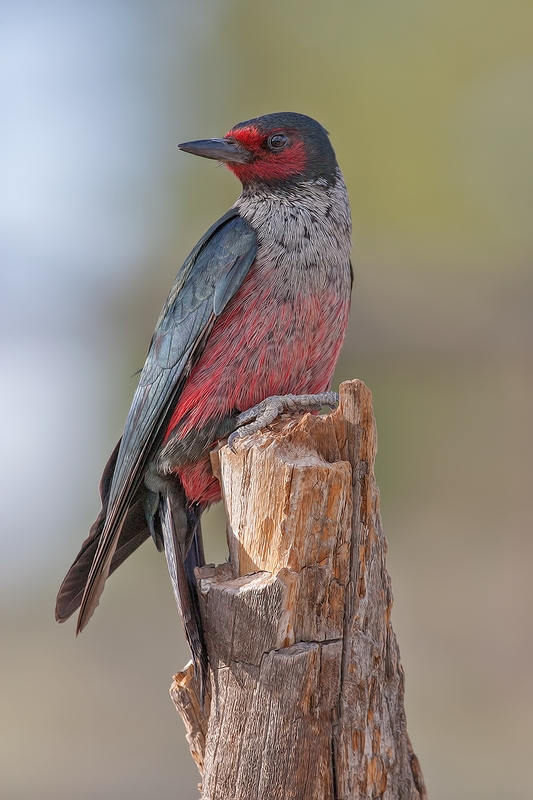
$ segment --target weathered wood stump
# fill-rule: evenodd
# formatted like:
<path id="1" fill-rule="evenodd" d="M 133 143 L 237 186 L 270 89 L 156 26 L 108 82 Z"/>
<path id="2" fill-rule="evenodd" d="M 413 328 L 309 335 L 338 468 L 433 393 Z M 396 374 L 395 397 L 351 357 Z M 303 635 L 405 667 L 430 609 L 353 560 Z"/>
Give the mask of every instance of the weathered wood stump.
<path id="1" fill-rule="evenodd" d="M 213 455 L 213 467 L 220 480 L 226 509 L 230 564 L 199 569 L 198 582 L 210 664 L 211 691 L 202 710 L 191 666 L 176 676 L 170 693 L 185 723 L 190 749 L 203 777 L 202 800 L 347 800 L 351 798 L 422 799 L 427 797 L 419 764 L 408 738 L 404 708 L 404 675 L 391 622 L 392 590 L 385 564 L 387 547 L 380 520 L 379 495 L 372 469 L 377 445 L 370 390 L 358 380 L 341 384 L 339 408 L 326 416 L 309 415 L 286 421 L 237 443 L 235 454 L 225 446 Z"/>

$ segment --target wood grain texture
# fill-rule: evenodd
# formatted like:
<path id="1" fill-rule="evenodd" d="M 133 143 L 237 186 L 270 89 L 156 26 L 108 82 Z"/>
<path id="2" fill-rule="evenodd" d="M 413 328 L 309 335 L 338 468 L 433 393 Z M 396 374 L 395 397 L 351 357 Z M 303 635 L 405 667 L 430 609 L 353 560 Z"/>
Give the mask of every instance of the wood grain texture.
<path id="1" fill-rule="evenodd" d="M 200 700 L 201 692 L 198 678 L 195 672 L 191 661 L 183 670 L 174 676 L 174 680 L 170 690 L 171 697 L 184 722 L 186 729 L 186 736 L 192 756 L 201 774 L 203 774 L 208 715 L 205 710 L 210 708 L 211 695 L 209 686 L 203 705 Z"/>
<path id="2" fill-rule="evenodd" d="M 202 800 L 305 800 L 346 800 L 360 798 L 423 800 L 426 796 L 421 770 L 407 735 L 403 698 L 404 676 L 391 623 L 392 591 L 385 563 L 387 549 L 379 512 L 379 496 L 373 469 L 376 447 L 376 432 L 370 392 L 361 381 L 342 383 L 339 408 L 327 415 L 282 419 L 273 426 L 237 443 L 235 453 L 224 447 L 212 455 L 213 467 L 221 483 L 226 510 L 230 564 L 198 570 L 201 608 L 211 668 L 211 697 L 202 710 L 195 681 L 190 672 L 178 675 L 170 692 L 185 723 L 191 752 L 203 776 Z"/>

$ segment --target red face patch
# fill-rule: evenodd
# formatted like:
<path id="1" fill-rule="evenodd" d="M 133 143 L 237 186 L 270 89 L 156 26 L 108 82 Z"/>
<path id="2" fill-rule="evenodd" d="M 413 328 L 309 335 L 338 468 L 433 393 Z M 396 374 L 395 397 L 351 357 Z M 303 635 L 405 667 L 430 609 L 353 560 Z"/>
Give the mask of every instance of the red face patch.
<path id="1" fill-rule="evenodd" d="M 227 163 L 226 166 L 244 183 L 255 180 L 278 181 L 303 173 L 307 162 L 304 142 L 296 133 L 279 129 L 271 130 L 266 133 L 261 131 L 254 125 L 230 131 L 225 138 L 232 138 L 239 142 L 252 156 L 250 163 Z M 268 139 L 276 133 L 283 133 L 288 136 L 288 144 L 280 151 L 274 151 L 268 147 Z"/>

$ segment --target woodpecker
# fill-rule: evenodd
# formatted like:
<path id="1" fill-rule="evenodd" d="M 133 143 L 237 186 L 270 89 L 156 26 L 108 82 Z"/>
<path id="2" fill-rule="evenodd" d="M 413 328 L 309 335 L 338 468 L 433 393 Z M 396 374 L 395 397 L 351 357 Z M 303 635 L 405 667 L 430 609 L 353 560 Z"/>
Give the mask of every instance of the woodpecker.
<path id="1" fill-rule="evenodd" d="M 200 523 L 201 512 L 220 499 L 220 486 L 210 469 L 209 452 L 218 441 L 227 437 L 232 447 L 237 439 L 270 423 L 284 408 L 318 409 L 325 404 L 334 404 L 336 396 L 328 390 L 348 322 L 352 280 L 350 211 L 346 187 L 326 130 L 309 116 L 289 112 L 270 114 L 237 124 L 225 137 L 178 144 L 180 150 L 224 163 L 242 183 L 242 193 L 233 206 L 205 233 L 181 267 L 157 323 L 122 436 L 105 466 L 100 485 L 102 508 L 59 590 L 55 618 L 62 623 L 79 608 L 77 634 L 85 627 L 98 604 L 107 577 L 150 535 L 159 550 L 164 550 L 178 608 L 196 670 L 205 678 L 207 663 L 193 569 L 204 564 Z"/>

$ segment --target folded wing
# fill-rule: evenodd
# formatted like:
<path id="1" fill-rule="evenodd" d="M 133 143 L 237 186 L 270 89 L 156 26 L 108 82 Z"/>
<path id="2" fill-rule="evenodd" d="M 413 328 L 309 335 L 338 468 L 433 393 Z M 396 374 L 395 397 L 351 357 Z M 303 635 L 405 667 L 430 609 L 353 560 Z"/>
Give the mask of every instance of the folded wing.
<path id="1" fill-rule="evenodd" d="M 186 260 L 178 275 L 159 318 L 126 423 L 112 472 L 112 478 L 108 475 L 103 512 L 106 517 L 98 520 L 61 587 L 56 614 L 60 620 L 66 619 L 81 601 L 77 632 L 84 628 L 98 604 L 107 577 L 121 555 L 119 563 L 146 538 L 147 533 L 138 517 L 139 492 L 147 465 L 161 444 L 167 426 L 186 379 L 205 346 L 215 321 L 238 290 L 256 256 L 257 241 L 255 232 L 235 209 L 231 209 L 207 231 Z M 133 526 L 129 538 L 121 535 L 125 526 Z M 76 571 L 78 559 L 84 556 L 84 569 Z M 116 552 L 122 541 L 126 544 L 124 554 Z M 87 575 L 88 560 L 94 551 L 94 556 Z M 86 579 L 82 593 L 79 582 Z M 99 529 L 92 531 L 99 521 Z"/>

